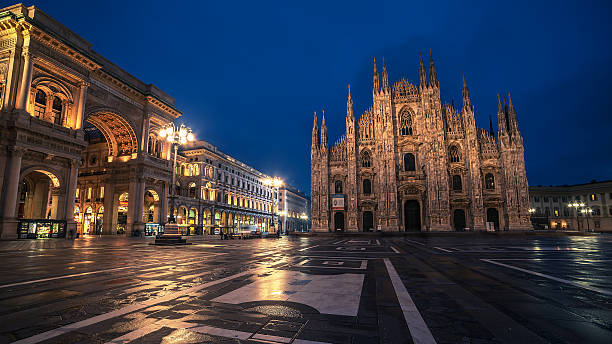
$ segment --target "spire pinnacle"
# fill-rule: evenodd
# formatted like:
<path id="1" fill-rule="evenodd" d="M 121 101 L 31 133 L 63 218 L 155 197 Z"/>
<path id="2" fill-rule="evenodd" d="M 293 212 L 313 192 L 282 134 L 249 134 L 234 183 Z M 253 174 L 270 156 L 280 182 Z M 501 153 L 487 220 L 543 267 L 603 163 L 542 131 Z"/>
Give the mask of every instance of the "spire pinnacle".
<path id="1" fill-rule="evenodd" d="M 515 112 L 514 107 L 512 103 L 510 92 L 508 92 L 509 107 L 509 111 L 512 113 L 514 113 Z"/>
<path id="2" fill-rule="evenodd" d="M 327 134 L 327 130 L 325 122 L 325 112 L 326 111 L 322 110 L 322 115 L 321 134 L 321 140 L 320 138 L 321 146 L 322 148 L 326 148 L 328 147 Z"/>
<path id="3" fill-rule="evenodd" d="M 491 115 L 489 115 L 490 128 L 489 133 L 490 131 L 491 136 L 494 136 L 494 132 L 493 128 L 492 119 Z"/>
<path id="4" fill-rule="evenodd" d="M 353 117 L 353 103 L 351 95 L 350 84 L 348 84 L 348 90 L 347 109 L 347 117 Z"/>
<path id="5" fill-rule="evenodd" d="M 315 110 L 314 115 L 314 120 L 312 132 L 312 147 L 314 147 L 318 148 L 320 143 L 319 138 L 319 132 L 317 114 Z"/>
<path id="6" fill-rule="evenodd" d="M 437 87 L 438 85 L 437 74 L 435 68 L 434 61 L 432 55 L 431 48 L 430 50 L 430 60 L 429 79 L 429 84 L 433 87 Z"/>
<path id="7" fill-rule="evenodd" d="M 472 109 L 471 101 L 470 96 L 465 77 L 465 73 L 463 72 L 462 71 L 463 79 L 463 88 L 462 92 L 463 98 L 463 106 L 465 110 L 469 110 Z"/>
<path id="8" fill-rule="evenodd" d="M 503 108 L 501 102 L 500 94 L 498 92 L 497 96 L 498 100 L 498 113 L 502 113 L 503 112 Z"/>
<path id="9" fill-rule="evenodd" d="M 379 93 L 378 92 L 380 88 L 379 80 L 379 76 L 377 71 L 377 67 L 375 57 L 374 59 L 374 63 L 373 82 L 373 91 L 377 93 Z"/>
<path id="10" fill-rule="evenodd" d="M 420 77 L 420 86 L 423 88 L 427 86 L 427 83 L 426 74 L 423 61 L 422 52 L 420 54 L 419 79 Z"/>
<path id="11" fill-rule="evenodd" d="M 384 55 L 383 57 L 383 62 L 382 81 L 382 86 L 383 90 L 387 91 L 389 88 L 389 84 L 388 75 L 386 67 Z"/>

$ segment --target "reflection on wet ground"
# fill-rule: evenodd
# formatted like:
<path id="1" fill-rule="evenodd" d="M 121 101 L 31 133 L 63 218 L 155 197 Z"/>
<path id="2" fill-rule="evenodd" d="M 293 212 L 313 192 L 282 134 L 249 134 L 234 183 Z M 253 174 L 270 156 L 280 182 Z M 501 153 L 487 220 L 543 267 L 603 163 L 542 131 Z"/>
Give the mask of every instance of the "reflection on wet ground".
<path id="1" fill-rule="evenodd" d="M 303 343 L 515 343 L 612 343 L 612 236 L 468 235 L 351 238 L 343 237 L 288 238 L 221 241 L 213 238 L 198 238 L 188 247 L 151 247 L 146 239 L 102 238 L 0 242 L 0 342 L 47 343 L 217 343 L 231 342 Z"/>

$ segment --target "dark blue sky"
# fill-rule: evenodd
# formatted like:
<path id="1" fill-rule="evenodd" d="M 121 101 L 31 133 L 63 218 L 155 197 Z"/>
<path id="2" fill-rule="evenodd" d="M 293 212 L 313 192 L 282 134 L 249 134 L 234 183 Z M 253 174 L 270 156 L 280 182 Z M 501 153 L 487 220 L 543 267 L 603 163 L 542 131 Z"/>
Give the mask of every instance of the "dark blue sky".
<path id="1" fill-rule="evenodd" d="M 461 72 L 465 71 L 479 125 L 488 127 L 488 116 L 496 113 L 496 94 L 510 91 L 518 114 L 519 126 L 524 137 L 528 178 L 531 185 L 578 183 L 612 178 L 612 85 L 611 5 L 609 1 L 450 1 L 446 2 L 428 1 L 363 2 L 355 1 L 214 1 L 66 1 L 52 0 L 33 3 L 93 44 L 94 49 L 138 78 L 153 83 L 177 99 L 175 105 L 185 113 L 181 120 L 194 128 L 198 137 L 210 141 L 226 152 L 269 174 L 278 175 L 310 193 L 310 148 L 313 111 L 326 110 L 330 144 L 344 132 L 347 84 L 351 82 L 356 114 L 361 114 L 371 103 L 372 58 L 385 58 L 392 83 L 403 74 L 417 82 L 418 52 L 433 50 L 443 98 L 461 100 Z"/>

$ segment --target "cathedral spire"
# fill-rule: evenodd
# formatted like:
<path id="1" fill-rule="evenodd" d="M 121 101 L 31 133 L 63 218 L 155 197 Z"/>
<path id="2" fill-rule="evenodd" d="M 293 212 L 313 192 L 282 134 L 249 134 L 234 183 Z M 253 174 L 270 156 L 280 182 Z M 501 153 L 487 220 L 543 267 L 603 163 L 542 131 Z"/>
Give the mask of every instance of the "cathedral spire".
<path id="1" fill-rule="evenodd" d="M 379 79 L 379 75 L 377 71 L 377 67 L 375 57 L 374 59 L 374 63 L 373 82 L 373 91 L 374 93 L 378 93 L 380 88 Z"/>
<path id="2" fill-rule="evenodd" d="M 321 145 L 320 143 L 321 149 L 325 152 L 326 152 L 328 147 L 327 128 L 325 122 L 325 113 L 323 109 L 322 111 L 322 115 L 321 134 L 321 141 L 320 139 Z"/>
<path id="3" fill-rule="evenodd" d="M 382 81 L 382 88 L 384 92 L 387 92 L 389 89 L 389 84 L 388 75 L 385 62 L 384 55 L 383 58 L 383 62 Z"/>
<path id="4" fill-rule="evenodd" d="M 516 114 L 511 98 L 510 92 L 508 92 L 509 108 L 507 112 L 508 119 L 509 125 L 509 131 L 510 129 L 512 136 L 516 136 L 520 135 L 518 127 L 518 124 Z"/>
<path id="5" fill-rule="evenodd" d="M 318 149 L 319 145 L 319 132 L 317 116 L 316 111 L 314 113 L 314 120 L 312 132 L 312 148 L 314 149 Z"/>
<path id="6" fill-rule="evenodd" d="M 501 137 L 507 136 L 507 128 L 506 115 L 503 107 L 501 101 L 500 94 L 497 95 L 498 99 L 498 110 L 497 114 L 498 130 L 498 138 L 503 138 Z"/>
<path id="7" fill-rule="evenodd" d="M 433 59 L 431 51 L 431 48 L 430 51 L 430 61 L 429 78 L 429 82 L 430 86 L 434 87 L 438 87 L 439 86 L 437 78 L 437 76 Z"/>
<path id="8" fill-rule="evenodd" d="M 347 117 L 353 117 L 353 103 L 351 95 L 350 84 L 348 84 L 348 90 L 347 109 Z"/>
<path id="9" fill-rule="evenodd" d="M 489 115 L 490 128 L 489 133 L 492 135 L 490 136 L 494 136 L 494 131 L 492 121 L 492 117 Z"/>
<path id="10" fill-rule="evenodd" d="M 472 110 L 473 106 L 472 108 L 471 100 L 465 77 L 465 73 L 463 71 L 463 87 L 462 91 L 463 101 L 463 107 L 465 111 L 467 111 Z"/>
<path id="11" fill-rule="evenodd" d="M 425 70 L 423 60 L 422 53 L 420 53 L 420 63 L 419 70 L 420 84 L 421 88 L 425 88 L 427 85 L 426 73 Z"/>

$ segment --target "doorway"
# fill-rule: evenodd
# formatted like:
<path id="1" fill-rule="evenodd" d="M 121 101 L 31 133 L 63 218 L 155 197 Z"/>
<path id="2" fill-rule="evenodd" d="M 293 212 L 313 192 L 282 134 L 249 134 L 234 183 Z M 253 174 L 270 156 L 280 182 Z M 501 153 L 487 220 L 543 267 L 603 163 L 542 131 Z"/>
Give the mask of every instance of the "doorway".
<path id="1" fill-rule="evenodd" d="M 453 214 L 453 219 L 454 227 L 455 231 L 464 231 L 466 227 L 466 222 L 465 211 L 462 209 L 456 209 Z"/>
<path id="2" fill-rule="evenodd" d="M 368 231 L 373 231 L 374 229 L 374 224 L 373 213 L 370 211 L 365 211 L 363 214 L 363 230 L 364 232 Z"/>
<path id="3" fill-rule="evenodd" d="M 415 200 L 407 200 L 404 205 L 404 219 L 405 231 L 421 231 L 420 207 L 419 202 Z"/>
<path id="4" fill-rule="evenodd" d="M 334 215 L 334 227 L 336 231 L 344 231 L 344 213 L 342 212 L 336 212 Z"/>
<path id="5" fill-rule="evenodd" d="M 499 214 L 497 209 L 495 208 L 488 208 L 487 211 L 487 222 L 492 222 L 494 225 L 495 230 L 498 231 L 499 229 Z"/>

